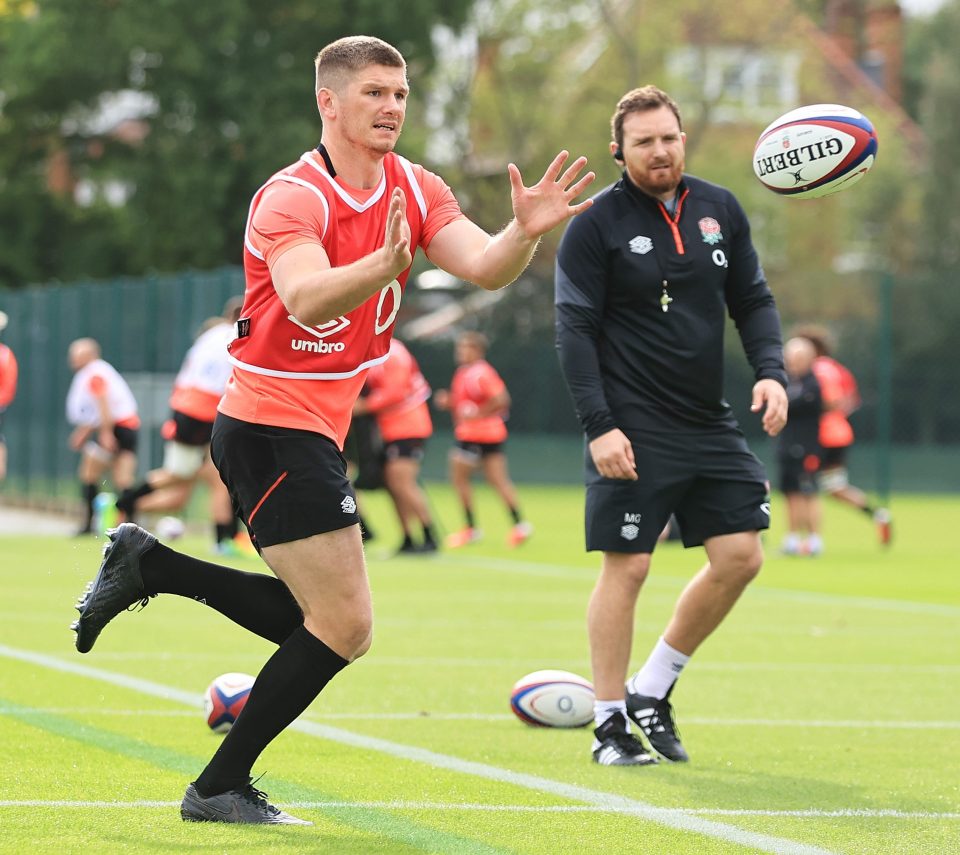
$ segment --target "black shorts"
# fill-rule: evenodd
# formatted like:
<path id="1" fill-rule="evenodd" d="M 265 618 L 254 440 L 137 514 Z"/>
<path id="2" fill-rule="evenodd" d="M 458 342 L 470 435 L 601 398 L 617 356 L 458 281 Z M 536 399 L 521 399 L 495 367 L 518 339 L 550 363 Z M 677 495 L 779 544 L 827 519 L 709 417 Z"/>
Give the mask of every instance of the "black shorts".
<path id="1" fill-rule="evenodd" d="M 114 436 L 116 437 L 119 451 L 137 452 L 139 430 L 136 428 L 131 428 L 115 425 L 113 429 Z"/>
<path id="2" fill-rule="evenodd" d="M 585 453 L 586 485 L 585 527 L 587 549 L 623 553 L 653 553 L 658 538 L 672 513 L 676 514 L 685 547 L 697 546 L 714 536 L 769 528 L 770 512 L 768 484 L 763 466 L 749 449 L 741 432 L 735 428 L 722 432 L 688 434 L 635 432 L 630 436 L 637 465 L 638 481 L 603 478 L 596 470 L 588 446 Z"/>
<path id="3" fill-rule="evenodd" d="M 784 494 L 791 494 L 800 493 L 806 495 L 816 495 L 819 491 L 818 477 L 819 459 L 816 455 L 808 455 L 804 457 L 787 457 L 779 459 L 780 489 Z"/>
<path id="4" fill-rule="evenodd" d="M 849 446 L 840 446 L 842 447 L 823 448 L 821 456 L 821 470 L 846 467 Z"/>
<path id="5" fill-rule="evenodd" d="M 176 442 L 182 445 L 195 446 L 205 446 L 210 443 L 213 426 L 213 422 L 203 421 L 174 410 L 171 414 L 171 418 L 164 424 L 162 433 L 165 440 Z"/>
<path id="6" fill-rule="evenodd" d="M 231 496 L 236 512 L 247 526 L 258 548 L 299 540 L 315 535 L 359 524 L 356 495 L 346 475 L 346 461 L 332 440 L 314 432 L 247 423 L 219 413 L 214 424 L 211 446 L 211 456 Z"/>
<path id="7" fill-rule="evenodd" d="M 493 443 L 488 443 L 472 442 L 457 440 L 455 444 L 454 454 L 470 463 L 478 463 L 481 459 L 494 454 L 503 453 L 505 443 L 501 442 Z"/>
<path id="8" fill-rule="evenodd" d="M 385 442 L 383 450 L 383 459 L 388 462 L 399 459 L 411 459 L 419 463 L 424 459 L 426 439 L 421 438 L 407 438 Z"/>

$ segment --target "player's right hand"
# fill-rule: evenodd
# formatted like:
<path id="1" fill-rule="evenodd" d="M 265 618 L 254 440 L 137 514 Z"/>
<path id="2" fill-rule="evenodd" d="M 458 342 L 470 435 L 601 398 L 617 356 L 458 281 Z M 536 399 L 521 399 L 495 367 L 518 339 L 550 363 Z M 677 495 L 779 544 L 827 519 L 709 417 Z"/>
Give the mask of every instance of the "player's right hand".
<path id="1" fill-rule="evenodd" d="M 606 478 L 625 480 L 639 480 L 632 445 L 624 433 L 620 430 L 615 428 L 591 441 L 589 447 L 593 461 L 600 475 Z"/>
<path id="2" fill-rule="evenodd" d="M 391 195 L 386 224 L 383 250 L 387 254 L 388 263 L 393 276 L 397 276 L 409 267 L 412 262 L 412 254 L 410 249 L 411 233 L 409 224 L 406 218 L 406 197 L 401 188 L 395 187 Z"/>

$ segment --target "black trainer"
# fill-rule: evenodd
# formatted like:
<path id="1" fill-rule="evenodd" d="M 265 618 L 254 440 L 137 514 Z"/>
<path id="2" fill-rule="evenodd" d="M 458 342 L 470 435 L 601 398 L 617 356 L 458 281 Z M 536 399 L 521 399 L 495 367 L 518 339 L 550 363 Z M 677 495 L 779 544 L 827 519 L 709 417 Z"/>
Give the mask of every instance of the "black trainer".
<path id="1" fill-rule="evenodd" d="M 283 824 L 313 826 L 313 822 L 300 819 L 289 814 L 269 803 L 267 795 L 250 784 L 239 790 L 232 790 L 206 798 L 201 797 L 192 782 L 186 790 L 181 806 L 181 817 L 186 822 L 219 822 L 253 824 Z"/>
<path id="2" fill-rule="evenodd" d="M 630 692 L 630 685 L 628 681 L 626 691 L 626 704 L 629 717 L 638 725 L 655 751 L 665 759 L 675 762 L 685 762 L 690 759 L 680 740 L 680 736 L 675 723 L 673 709 L 668 699 L 673 689 L 672 685 L 664 698 L 659 699 Z"/>
<path id="3" fill-rule="evenodd" d="M 657 759 L 651 756 L 641 741 L 627 731 L 627 721 L 621 712 L 614 712 L 604 723 L 594 730 L 595 738 L 593 753 L 593 761 L 601 765 L 626 766 L 636 765 L 640 766 L 657 764 Z"/>
<path id="4" fill-rule="evenodd" d="M 145 592 L 139 566 L 140 557 L 157 543 L 157 538 L 133 523 L 125 523 L 107 532 L 109 540 L 104 546 L 102 563 L 94 580 L 89 584 L 75 606 L 81 617 L 70 626 L 77 633 L 76 648 L 81 654 L 90 651 L 103 628 L 122 611 L 137 603 L 143 607 L 153 595 Z"/>

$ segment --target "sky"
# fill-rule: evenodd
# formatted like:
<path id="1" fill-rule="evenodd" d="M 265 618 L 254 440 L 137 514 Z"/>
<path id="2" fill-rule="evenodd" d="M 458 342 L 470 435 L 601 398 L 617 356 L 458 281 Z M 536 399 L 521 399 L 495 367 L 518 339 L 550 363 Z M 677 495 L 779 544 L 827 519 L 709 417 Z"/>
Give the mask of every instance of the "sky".
<path id="1" fill-rule="evenodd" d="M 900 4 L 905 13 L 913 15 L 927 14 L 935 11 L 944 4 L 944 0 L 900 0 Z"/>

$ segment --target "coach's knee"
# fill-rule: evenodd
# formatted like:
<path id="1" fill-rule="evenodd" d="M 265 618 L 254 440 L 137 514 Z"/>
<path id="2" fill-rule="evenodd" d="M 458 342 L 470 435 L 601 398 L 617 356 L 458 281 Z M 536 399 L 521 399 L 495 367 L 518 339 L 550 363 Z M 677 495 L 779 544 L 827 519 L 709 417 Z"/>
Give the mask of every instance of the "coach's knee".
<path id="1" fill-rule="evenodd" d="M 753 544 L 745 544 L 730 553 L 727 557 L 726 575 L 736 584 L 745 587 L 757 577 L 762 567 L 764 557 L 762 547 L 758 538 Z"/>

